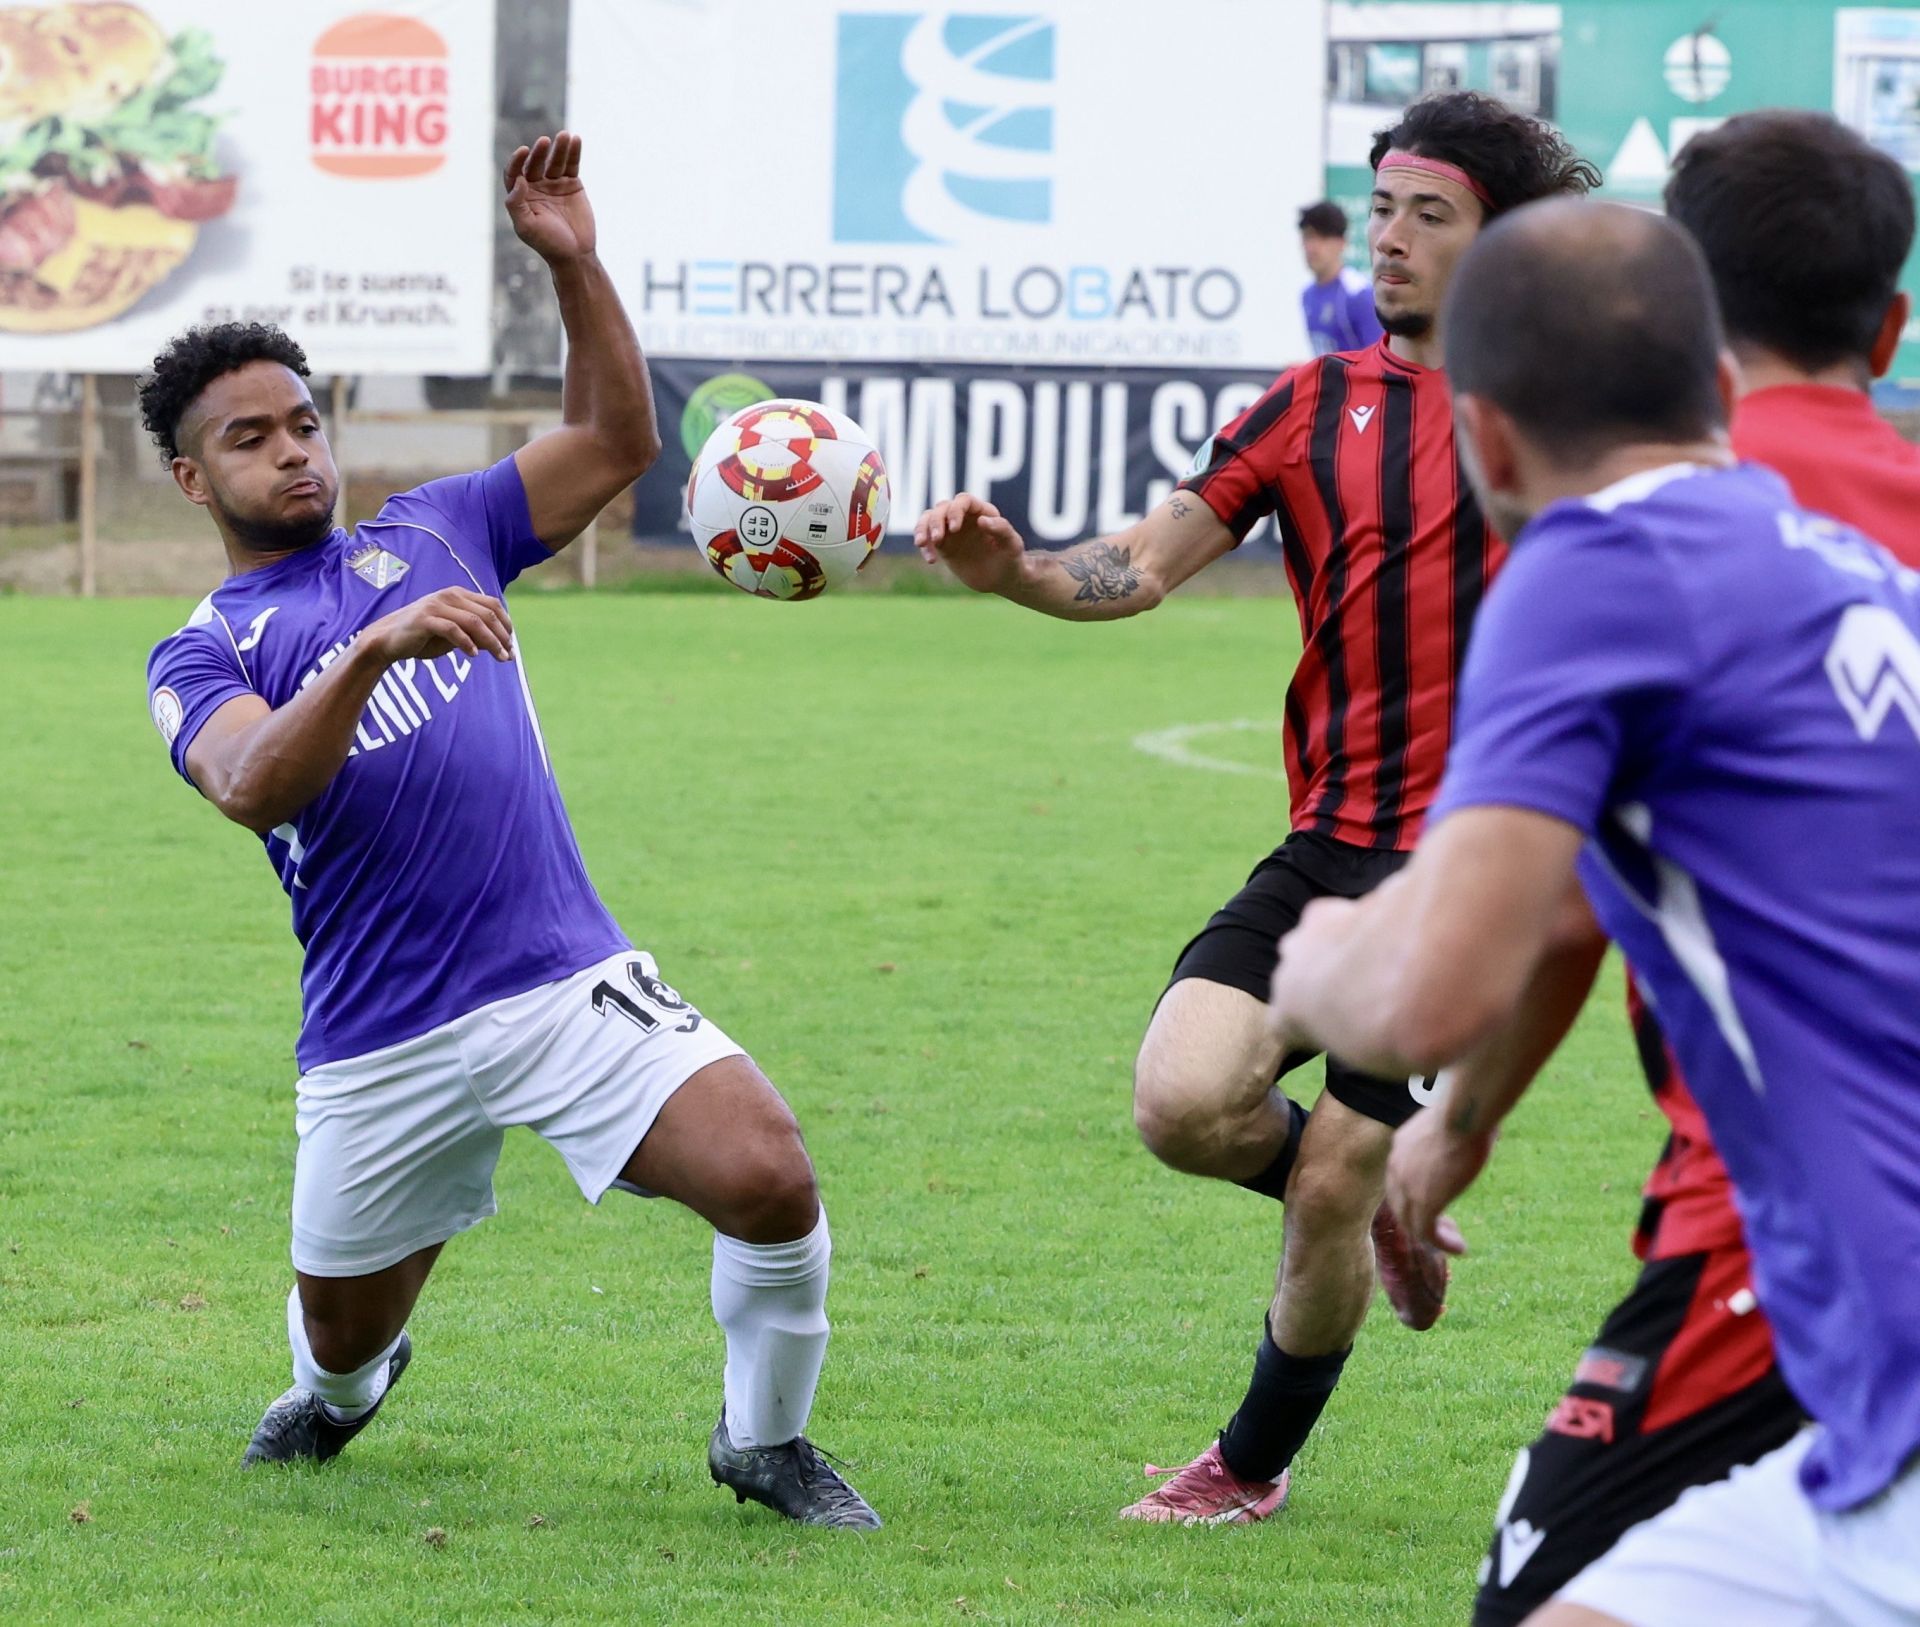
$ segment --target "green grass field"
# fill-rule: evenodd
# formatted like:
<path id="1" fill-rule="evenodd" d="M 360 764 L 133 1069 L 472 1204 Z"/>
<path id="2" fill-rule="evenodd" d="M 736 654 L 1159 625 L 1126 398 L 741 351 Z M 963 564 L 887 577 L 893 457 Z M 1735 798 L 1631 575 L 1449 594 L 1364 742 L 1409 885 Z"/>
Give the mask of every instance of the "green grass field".
<path id="1" fill-rule="evenodd" d="M 1213 771 L 1144 754 L 1134 737 L 1184 724 L 1277 718 L 1296 623 L 1284 602 L 1184 597 L 1134 624 L 1072 628 L 971 599 L 862 596 L 789 608 L 724 595 L 526 595 L 515 606 L 544 725 L 591 870 L 615 913 L 676 984 L 757 1055 L 805 1124 L 835 1227 L 834 1339 L 811 1433 L 844 1458 L 889 1523 L 870 1539 L 795 1529 L 715 1491 L 703 1465 L 722 1349 L 706 1308 L 709 1236 L 688 1213 L 620 1198 L 586 1208 L 556 1157 L 529 1136 L 510 1137 L 498 1177 L 502 1214 L 450 1246 L 415 1318 L 416 1364 L 381 1421 L 325 1470 L 239 1473 L 240 1451 L 264 1404 L 282 1389 L 298 961 L 284 902 L 256 845 L 175 779 L 144 710 L 144 654 L 182 619 L 184 604 L 0 599 L 7 818 L 0 910 L 0 1620 L 15 1621 L 505 1622 L 1180 1619 L 1296 1624 L 1459 1623 L 1514 1450 L 1533 1435 L 1597 1319 L 1632 1277 L 1626 1237 L 1660 1129 L 1637 1079 L 1613 976 L 1458 1213 L 1473 1246 L 1441 1326 L 1414 1336 L 1379 1303 L 1278 1520 L 1201 1532 L 1119 1524 L 1146 1461 L 1182 1462 L 1208 1441 L 1242 1391 L 1281 1230 L 1277 1206 L 1162 1170 L 1137 1143 L 1127 1110 L 1132 1050 L 1176 949 L 1284 830 L 1277 733 L 1242 728 L 1187 743 L 1257 772 Z"/>

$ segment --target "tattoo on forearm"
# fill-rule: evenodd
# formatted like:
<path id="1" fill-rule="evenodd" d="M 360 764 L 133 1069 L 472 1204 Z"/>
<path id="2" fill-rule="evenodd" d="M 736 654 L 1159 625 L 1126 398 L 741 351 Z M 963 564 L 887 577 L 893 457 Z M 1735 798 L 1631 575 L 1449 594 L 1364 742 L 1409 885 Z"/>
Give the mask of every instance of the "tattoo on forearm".
<path id="1" fill-rule="evenodd" d="M 1461 1101 L 1456 1104 L 1448 1122 L 1451 1130 L 1459 1134 L 1470 1134 L 1474 1132 L 1478 1117 L 1478 1104 L 1469 1099 Z"/>
<path id="2" fill-rule="evenodd" d="M 1176 519 L 1184 518 L 1192 509 L 1192 502 L 1183 494 L 1177 492 L 1172 496 L 1169 507 L 1172 517 Z"/>
<path id="3" fill-rule="evenodd" d="M 1080 585 L 1074 600 L 1093 602 L 1122 599 L 1131 595 L 1139 585 L 1140 573 L 1131 565 L 1131 549 L 1097 542 L 1064 554 L 1060 560 L 1061 565 Z"/>

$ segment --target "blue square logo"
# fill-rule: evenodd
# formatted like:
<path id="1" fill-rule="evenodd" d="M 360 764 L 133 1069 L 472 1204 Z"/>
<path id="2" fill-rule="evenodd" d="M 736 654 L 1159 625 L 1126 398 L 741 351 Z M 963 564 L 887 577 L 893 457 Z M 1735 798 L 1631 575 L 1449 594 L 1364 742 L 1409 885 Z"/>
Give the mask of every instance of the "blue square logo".
<path id="1" fill-rule="evenodd" d="M 838 20 L 833 213 L 835 241 L 871 243 L 952 243 L 992 230 L 1046 225 L 1053 217 L 1055 23 L 1042 17 L 931 12 L 927 13 L 843 13 Z"/>

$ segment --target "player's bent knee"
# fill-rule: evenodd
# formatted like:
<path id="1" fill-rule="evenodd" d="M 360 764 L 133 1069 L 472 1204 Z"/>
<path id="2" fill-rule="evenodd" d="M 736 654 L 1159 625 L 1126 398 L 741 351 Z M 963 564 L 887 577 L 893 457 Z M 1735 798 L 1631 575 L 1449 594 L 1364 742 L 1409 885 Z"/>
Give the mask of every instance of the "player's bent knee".
<path id="1" fill-rule="evenodd" d="M 1250 1110 L 1264 1101 L 1271 1081 L 1250 1079 L 1243 1067 L 1201 1068 L 1184 1059 L 1169 1059 L 1144 1047 L 1136 1064 L 1133 1112 L 1135 1127 L 1145 1145 L 1164 1164 L 1187 1173 L 1213 1174 L 1238 1144 Z"/>
<path id="2" fill-rule="evenodd" d="M 1136 1077 L 1133 1105 L 1133 1122 L 1145 1146 L 1161 1161 L 1176 1169 L 1193 1170 L 1204 1163 L 1219 1130 L 1220 1111 L 1217 1104 L 1198 1102 L 1178 1090 L 1166 1088 L 1158 1077 L 1140 1073 Z"/>
<path id="3" fill-rule="evenodd" d="M 805 1236 L 817 1222 L 820 1206 L 816 1176 L 796 1129 L 786 1136 L 763 1136 L 744 1140 L 728 1158 L 711 1201 L 718 1229 L 744 1241 L 756 1243 L 782 1242 Z"/>

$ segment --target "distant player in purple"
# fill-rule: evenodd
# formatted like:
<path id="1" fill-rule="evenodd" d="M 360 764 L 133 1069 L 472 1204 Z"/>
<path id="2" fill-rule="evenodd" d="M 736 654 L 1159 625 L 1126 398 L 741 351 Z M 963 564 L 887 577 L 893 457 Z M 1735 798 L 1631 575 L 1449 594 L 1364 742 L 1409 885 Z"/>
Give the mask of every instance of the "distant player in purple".
<path id="1" fill-rule="evenodd" d="M 506 1127 L 527 1125 L 556 1147 L 589 1202 L 613 1188 L 677 1199 L 715 1226 L 712 1307 L 726 1337 L 723 1410 L 708 1447 L 713 1479 L 806 1524 L 873 1528 L 880 1520 L 802 1435 L 825 1353 L 829 1236 L 811 1165 L 788 1106 L 739 1047 L 668 985 L 612 919 L 589 882 L 557 788 L 503 594 L 514 578 L 567 544 L 660 450 L 646 365 L 596 248 L 593 216 L 579 177 L 581 138 L 563 133 L 519 149 L 506 169 L 506 206 L 518 235 L 549 263 L 568 340 L 562 426 L 484 472 L 436 481 L 396 497 L 350 534 L 332 523 L 338 480 L 297 345 L 273 327 L 231 324 L 184 333 L 158 359 L 141 392 L 143 415 L 185 496 L 209 510 L 233 572 L 149 660 L 150 710 L 180 773 L 229 818 L 257 832 L 288 896 L 305 954 L 292 1221 L 296 1286 L 286 1307 L 295 1385 L 267 1409 L 244 1460 L 330 1459 L 371 1419 L 411 1358 L 406 1320 L 445 1241 L 495 1211 L 491 1177 Z"/>
<path id="2" fill-rule="evenodd" d="M 1419 1238 L 1485 1164 L 1496 1125 L 1564 1034 L 1593 981 L 1607 935 L 1620 944 L 1672 1043 L 1732 1176 L 1781 1370 L 1816 1427 L 1638 1526 L 1529 1619 L 1539 1627 L 1920 1624 L 1920 860 L 1920 576 L 1848 526 L 1801 509 L 1770 470 L 1733 463 L 1724 429 L 1735 386 L 1704 261 L 1679 226 L 1617 205 L 1536 205 L 1489 229 L 1462 262 L 1448 303 L 1449 361 L 1469 470 L 1486 512 L 1515 547 L 1475 626 L 1444 786 L 1415 858 L 1394 883 L 1361 902 L 1315 904 L 1282 947 L 1273 1012 L 1288 1043 L 1324 1046 L 1371 1072 L 1450 1072 L 1432 1106 L 1396 1140 L 1388 1194 Z"/>
<path id="3" fill-rule="evenodd" d="M 1303 316 L 1314 356 L 1367 349 L 1382 336 L 1370 274 L 1346 264 L 1348 220 L 1343 208 L 1327 199 L 1301 209 L 1298 218 L 1303 257 L 1313 281 L 1301 292 Z"/>

